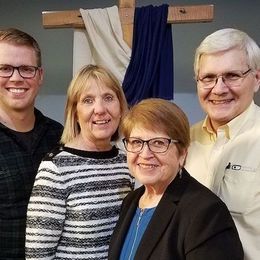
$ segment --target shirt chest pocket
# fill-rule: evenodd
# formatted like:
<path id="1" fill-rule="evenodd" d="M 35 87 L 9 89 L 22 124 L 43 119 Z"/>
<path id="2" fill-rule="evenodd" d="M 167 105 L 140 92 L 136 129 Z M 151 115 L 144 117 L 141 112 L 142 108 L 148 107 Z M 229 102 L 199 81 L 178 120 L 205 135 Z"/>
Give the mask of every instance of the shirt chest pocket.
<path id="1" fill-rule="evenodd" d="M 13 205 L 16 203 L 22 203 L 22 201 L 28 200 L 28 196 L 29 192 L 25 190 L 27 186 L 24 180 L 22 173 L 21 173 L 18 168 L 16 171 L 10 171 L 10 169 L 0 168 L 0 201 L 1 205 Z"/>
<path id="2" fill-rule="evenodd" d="M 0 201 L 1 205 L 7 201 L 8 199 L 9 190 L 10 184 L 10 175 L 8 174 L 7 173 L 4 169 L 0 169 Z"/>
<path id="3" fill-rule="evenodd" d="M 231 213 L 241 214 L 245 213 L 250 206 L 258 189 L 259 189 L 257 179 L 257 173 L 256 169 L 248 169 L 244 170 L 240 165 L 235 165 L 229 169 L 226 169 L 225 175 L 219 191 L 219 195 L 226 204 Z"/>

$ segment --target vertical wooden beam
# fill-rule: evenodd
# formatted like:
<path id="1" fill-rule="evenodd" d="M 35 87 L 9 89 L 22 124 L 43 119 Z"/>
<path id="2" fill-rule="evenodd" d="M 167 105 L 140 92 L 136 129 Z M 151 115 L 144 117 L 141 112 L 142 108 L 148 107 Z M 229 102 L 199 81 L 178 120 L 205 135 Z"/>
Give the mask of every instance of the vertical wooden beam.
<path id="1" fill-rule="evenodd" d="M 126 19 L 123 18 L 131 17 L 132 14 L 129 13 L 130 9 L 128 8 L 134 9 L 135 7 L 135 0 L 117 0 L 120 2 L 118 3 L 119 9 L 120 17 L 123 33 L 123 37 L 126 42 L 130 47 L 132 46 L 133 28 L 133 22 L 129 19 L 130 20 Z"/>
<path id="2" fill-rule="evenodd" d="M 119 9 L 120 7 L 125 8 L 134 8 L 135 6 L 135 0 L 119 0 Z"/>

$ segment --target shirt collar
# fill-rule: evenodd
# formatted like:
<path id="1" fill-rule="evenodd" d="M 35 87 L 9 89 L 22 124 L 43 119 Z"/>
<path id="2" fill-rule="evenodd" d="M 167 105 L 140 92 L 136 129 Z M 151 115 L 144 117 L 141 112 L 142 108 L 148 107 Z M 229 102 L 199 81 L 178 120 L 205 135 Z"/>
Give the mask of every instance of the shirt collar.
<path id="1" fill-rule="evenodd" d="M 207 115 L 203 123 L 202 127 L 203 131 L 209 135 L 211 141 L 216 141 L 217 137 L 217 133 L 215 133 L 213 129 L 208 116 Z M 224 132 L 225 137 L 228 139 L 230 139 L 230 133 L 229 126 L 230 125 L 226 124 L 220 127 L 219 128 L 217 132 Z"/>
<path id="2" fill-rule="evenodd" d="M 230 134 L 231 138 L 232 138 L 238 134 L 245 123 L 248 119 L 249 118 L 250 118 L 252 113 L 254 113 L 254 107 L 255 105 L 253 101 L 252 101 L 249 107 L 242 113 L 240 115 L 236 117 L 228 123 L 230 130 Z"/>
<path id="3" fill-rule="evenodd" d="M 247 119 L 250 114 L 253 113 L 254 107 L 254 103 L 252 100 L 252 102 L 248 108 L 242 113 L 226 124 L 220 127 L 218 130 L 223 131 L 224 131 L 226 138 L 231 139 L 235 136 L 237 135 L 244 123 Z M 216 134 L 213 129 L 208 116 L 207 115 L 202 125 L 202 130 L 209 135 L 211 140 L 216 140 L 217 136 L 217 132 Z"/>

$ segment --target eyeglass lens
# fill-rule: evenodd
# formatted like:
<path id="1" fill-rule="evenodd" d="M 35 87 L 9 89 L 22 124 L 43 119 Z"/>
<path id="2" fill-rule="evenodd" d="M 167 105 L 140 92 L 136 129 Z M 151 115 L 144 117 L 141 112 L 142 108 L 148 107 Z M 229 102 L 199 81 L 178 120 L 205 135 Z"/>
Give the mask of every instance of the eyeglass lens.
<path id="1" fill-rule="evenodd" d="M 124 139 L 124 144 L 127 151 L 132 152 L 140 152 L 143 148 L 145 144 L 146 143 L 151 151 L 157 153 L 161 153 L 167 151 L 168 147 L 172 140 L 167 138 L 155 138 L 148 140 L 144 140 L 137 138 L 131 138 L 127 139 Z"/>
<path id="2" fill-rule="evenodd" d="M 39 67 L 31 66 L 27 66 L 25 65 L 17 67 L 9 65 L 0 65 L 0 77 L 12 77 L 14 70 L 17 70 L 21 77 L 26 78 L 33 78 L 35 75 L 38 68 Z"/>
<path id="3" fill-rule="evenodd" d="M 248 70 L 244 72 L 240 71 L 232 71 L 224 73 L 220 75 L 209 74 L 202 77 L 203 78 L 198 78 L 198 80 L 200 84 L 203 88 L 213 88 L 217 83 L 220 77 L 222 80 L 227 86 L 232 87 L 237 87 L 241 85 L 242 81 L 248 74 L 251 70 L 252 69 L 248 69 Z"/>

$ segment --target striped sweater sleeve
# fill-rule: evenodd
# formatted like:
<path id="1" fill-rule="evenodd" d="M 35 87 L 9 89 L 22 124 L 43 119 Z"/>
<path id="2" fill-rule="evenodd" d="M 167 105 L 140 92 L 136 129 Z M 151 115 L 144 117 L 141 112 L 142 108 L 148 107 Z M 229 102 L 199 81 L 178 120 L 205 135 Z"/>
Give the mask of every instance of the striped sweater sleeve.
<path id="1" fill-rule="evenodd" d="M 40 165 L 31 196 L 28 207 L 26 229 L 26 259 L 43 259 L 45 260 L 54 259 L 57 245 L 62 232 L 66 209 L 65 205 L 66 201 L 66 189 L 62 177 L 59 173 L 57 168 L 52 161 L 43 161 Z"/>

